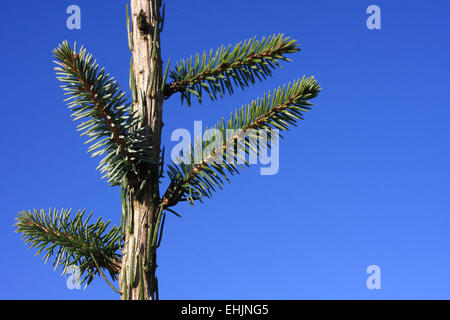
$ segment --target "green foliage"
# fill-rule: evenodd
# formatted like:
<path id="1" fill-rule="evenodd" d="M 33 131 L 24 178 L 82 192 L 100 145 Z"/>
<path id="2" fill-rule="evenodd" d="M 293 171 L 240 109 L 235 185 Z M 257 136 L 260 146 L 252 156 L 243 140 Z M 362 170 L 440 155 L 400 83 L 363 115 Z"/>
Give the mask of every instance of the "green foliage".
<path id="1" fill-rule="evenodd" d="M 82 132 L 82 136 L 88 136 L 86 143 L 90 145 L 88 152 L 95 156 L 104 156 L 101 160 L 98 168 L 108 180 L 111 185 L 119 185 L 128 178 L 138 176 L 140 169 L 147 163 L 154 163 L 158 161 L 156 156 L 139 127 L 139 121 L 137 116 L 131 112 L 131 105 L 115 80 L 106 73 L 104 67 L 101 70 L 91 54 L 87 54 L 86 50 L 82 48 L 77 52 L 75 47 L 73 51 L 68 43 L 64 42 L 54 52 L 59 67 L 55 68 L 59 79 L 63 84 L 64 93 L 69 96 L 66 100 L 75 120 L 84 120 L 78 126 L 78 130 Z"/>
<path id="2" fill-rule="evenodd" d="M 204 51 L 202 55 L 198 54 L 188 59 L 178 62 L 175 70 L 170 71 L 170 77 L 173 81 L 165 86 L 165 96 L 168 97 L 176 92 L 180 92 L 182 103 L 185 99 L 189 106 L 191 103 L 191 95 L 196 96 L 201 104 L 204 90 L 210 96 L 211 100 L 216 100 L 218 96 L 222 97 L 227 92 L 232 95 L 234 85 L 243 89 L 251 84 L 255 84 L 256 79 L 261 80 L 271 76 L 272 70 L 279 66 L 279 60 L 291 61 L 285 57 L 285 54 L 300 51 L 296 41 L 284 36 L 282 33 L 258 40 L 255 38 L 236 44 L 232 50 L 231 45 L 227 47 L 221 46 L 215 53 L 211 50 L 209 55 Z"/>
<path id="3" fill-rule="evenodd" d="M 70 218 L 71 210 L 63 210 L 49 209 L 48 216 L 44 210 L 23 211 L 19 212 L 15 226 L 17 228 L 16 232 L 21 233 L 25 243 L 38 249 L 36 256 L 45 251 L 43 258 L 46 263 L 51 256 L 55 257 L 52 264 L 55 269 L 59 266 L 63 266 L 65 271 L 70 266 L 75 265 L 80 268 L 81 282 L 89 284 L 96 275 L 100 275 L 101 271 L 99 267 L 108 270 L 112 279 L 116 279 L 119 269 L 119 262 L 120 256 L 118 252 L 123 244 L 123 235 L 120 229 L 114 226 L 108 229 L 109 221 L 105 223 L 100 218 L 93 224 L 89 224 L 92 213 L 83 221 L 85 211 L 78 211 L 74 218 Z"/>
<path id="4" fill-rule="evenodd" d="M 209 198 L 216 187 L 222 188 L 224 181 L 229 181 L 228 174 L 239 173 L 238 168 L 248 164 L 248 159 L 237 151 L 242 150 L 246 156 L 258 156 L 264 146 L 258 145 L 258 130 L 264 129 L 270 132 L 274 129 L 287 131 L 290 125 L 295 125 L 298 119 L 303 119 L 303 113 L 308 111 L 312 105 L 308 100 L 315 98 L 320 90 L 319 84 L 312 77 L 307 79 L 303 78 L 273 91 L 232 113 L 230 118 L 226 123 L 223 119 L 214 128 L 218 130 L 222 137 L 226 137 L 224 142 L 219 148 L 215 148 L 211 153 L 204 155 L 203 151 L 211 141 L 206 140 L 196 143 L 187 159 L 186 163 L 182 162 L 178 165 L 170 165 L 168 174 L 171 179 L 171 183 L 164 197 L 165 206 L 173 206 L 179 201 L 189 201 L 192 205 L 195 200 L 200 200 L 205 197 Z M 233 159 L 225 158 L 230 148 Z M 234 130 L 233 136 L 228 135 L 227 130 Z M 203 157 L 202 161 L 198 161 L 199 154 Z M 238 157 L 241 161 L 235 161 Z M 239 131 L 241 135 L 235 133 Z M 270 142 L 267 147 L 271 147 Z"/>
<path id="5" fill-rule="evenodd" d="M 133 111 L 133 105 L 114 79 L 82 47 L 77 51 L 76 44 L 73 49 L 64 41 L 54 52 L 57 78 L 61 81 L 73 119 L 81 122 L 77 127 L 82 136 L 87 136 L 88 151 L 92 157 L 102 157 L 97 167 L 110 184 L 121 186 L 122 208 L 122 219 L 120 227 L 109 227 L 110 221 L 104 222 L 100 219 L 93 224 L 89 223 L 92 213 L 84 220 L 84 211 L 78 211 L 72 219 L 70 210 L 49 210 L 48 216 L 45 211 L 32 210 L 19 212 L 15 226 L 27 244 L 38 249 L 36 255 L 45 252 L 43 257 L 46 262 L 53 256 L 53 267 L 79 266 L 83 282 L 89 283 L 99 274 L 117 291 L 103 274 L 102 269 L 107 270 L 113 280 L 117 279 L 120 269 L 120 251 L 123 247 L 125 234 L 133 232 L 133 200 L 142 198 L 142 191 L 146 190 L 149 177 L 157 176 L 151 170 L 159 167 L 158 178 L 165 176 L 159 150 L 153 150 L 151 132 L 142 121 L 146 110 L 146 105 L 136 106 L 140 113 Z M 159 247 L 167 211 L 180 216 L 172 207 L 182 200 L 192 204 L 205 198 L 211 197 L 216 188 L 222 188 L 229 177 L 250 164 L 248 158 L 259 156 L 264 148 L 271 148 L 271 143 L 261 144 L 259 131 L 266 130 L 273 136 L 295 124 L 312 105 L 309 100 L 315 98 L 321 89 L 317 82 L 312 77 L 292 82 L 269 93 L 232 113 L 228 121 L 222 120 L 214 128 L 224 139 L 217 148 L 204 153 L 211 143 L 211 139 L 195 142 L 186 158 L 191 162 L 169 165 L 166 173 L 170 180 L 169 186 L 161 199 L 158 191 L 151 196 L 160 201 L 155 223 L 149 226 L 147 260 L 151 255 L 150 249 Z M 178 62 L 174 70 L 169 71 L 170 59 L 166 65 L 161 89 L 154 86 L 156 67 L 152 71 L 147 89 L 138 92 L 135 71 L 131 60 L 129 85 L 133 100 L 137 104 L 138 95 L 164 95 L 165 100 L 179 91 L 182 104 L 185 100 L 189 106 L 194 95 L 201 104 L 204 92 L 213 100 L 234 93 L 235 87 L 243 89 L 269 77 L 282 61 L 290 61 L 286 55 L 300 50 L 296 41 L 279 34 L 257 40 L 253 38 L 229 47 L 222 46 L 215 51 L 204 52 Z M 138 265 L 131 264 L 129 270 L 122 270 L 123 287 L 136 285 L 135 281 L 139 281 L 140 297 L 144 296 L 142 284 L 145 270 L 151 269 L 150 260 L 144 261 L 142 254 L 132 243 L 131 256 L 137 255 Z M 164 27 L 160 20 L 154 29 L 151 58 L 155 59 L 159 31 Z M 130 50 L 134 48 L 129 10 L 127 9 L 128 39 Z M 159 190 L 157 186 L 151 185 L 152 189 Z M 230 136 L 228 130 L 236 130 Z M 165 83 L 169 76 L 171 82 Z"/>

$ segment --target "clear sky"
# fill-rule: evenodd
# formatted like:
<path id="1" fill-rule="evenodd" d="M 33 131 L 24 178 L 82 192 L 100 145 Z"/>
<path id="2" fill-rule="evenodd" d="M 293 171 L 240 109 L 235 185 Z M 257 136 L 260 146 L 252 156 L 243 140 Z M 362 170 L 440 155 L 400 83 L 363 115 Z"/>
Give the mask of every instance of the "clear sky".
<path id="1" fill-rule="evenodd" d="M 314 108 L 300 125 L 287 133 L 280 147 L 280 172 L 272 176 L 260 176 L 258 167 L 253 166 L 238 176 L 212 199 L 193 207 L 180 207 L 183 218 L 168 216 L 159 253 L 160 298 L 168 299 L 450 299 L 450 206 L 449 195 L 450 41 L 450 1 L 389 0 L 241 1 L 167 0 L 165 28 L 162 37 L 162 59 L 175 61 L 197 52 L 246 39 L 281 32 L 300 41 L 303 51 L 290 56 L 294 60 L 275 72 L 271 79 L 213 103 L 206 99 L 203 105 L 181 106 L 179 96 L 173 96 L 164 106 L 164 142 L 170 149 L 170 133 L 177 128 L 193 129 L 194 119 L 211 125 L 237 107 L 288 81 L 307 75 L 315 75 L 323 88 Z M 129 50 L 127 46 L 125 22 L 125 1 L 2 1 L 0 5 L 2 124 L 0 165 L 2 169 L 0 231 L 2 241 L 0 299 L 118 299 L 117 295 L 99 277 L 85 290 L 68 290 L 60 269 L 55 272 L 28 249 L 13 228 L 15 214 L 22 209 L 56 207 L 85 208 L 118 224 L 120 215 L 119 189 L 108 186 L 95 170 L 98 160 L 89 157 L 71 119 L 53 70 L 52 51 L 63 39 L 83 44 L 128 91 Z M 79 5 L 82 13 L 81 30 L 68 30 L 66 8 L 72 4 Z M 366 8 L 373 3 L 381 7 L 381 30 L 368 30 Z M 366 268 L 377 264 L 381 270 L 381 290 L 368 290 Z"/>

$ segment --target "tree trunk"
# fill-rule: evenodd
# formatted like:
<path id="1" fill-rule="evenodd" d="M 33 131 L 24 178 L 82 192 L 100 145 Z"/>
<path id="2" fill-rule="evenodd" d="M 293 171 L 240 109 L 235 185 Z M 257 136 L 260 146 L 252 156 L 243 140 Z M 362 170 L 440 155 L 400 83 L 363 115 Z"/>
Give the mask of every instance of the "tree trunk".
<path id="1" fill-rule="evenodd" d="M 119 278 L 121 299 L 137 299 L 152 300 L 158 298 L 157 279 L 155 275 L 156 269 L 156 252 L 155 237 L 158 233 L 158 222 L 160 197 L 159 192 L 159 165 L 143 168 L 142 172 L 151 171 L 149 176 L 139 176 L 136 181 L 130 182 L 131 189 L 127 191 L 127 198 L 129 206 L 122 261 L 122 267 Z M 135 89 L 133 109 L 142 117 L 141 128 L 156 152 L 160 153 L 160 148 L 162 121 L 162 109 L 163 97 L 161 93 L 162 79 L 162 64 L 160 51 L 159 30 L 161 20 L 160 13 L 161 0 L 131 0 L 131 10 L 130 49 L 132 53 L 134 72 L 129 76 L 134 76 Z"/>

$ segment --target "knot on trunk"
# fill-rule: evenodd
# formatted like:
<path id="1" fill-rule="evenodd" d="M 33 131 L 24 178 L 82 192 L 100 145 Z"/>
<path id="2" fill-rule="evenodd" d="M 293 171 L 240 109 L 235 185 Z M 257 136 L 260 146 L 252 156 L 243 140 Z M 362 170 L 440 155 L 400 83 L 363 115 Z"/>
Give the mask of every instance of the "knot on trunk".
<path id="1" fill-rule="evenodd" d="M 141 9 L 137 17 L 137 26 L 143 36 L 144 35 L 149 34 L 150 32 L 151 27 L 148 21 L 148 19 L 143 9 Z"/>

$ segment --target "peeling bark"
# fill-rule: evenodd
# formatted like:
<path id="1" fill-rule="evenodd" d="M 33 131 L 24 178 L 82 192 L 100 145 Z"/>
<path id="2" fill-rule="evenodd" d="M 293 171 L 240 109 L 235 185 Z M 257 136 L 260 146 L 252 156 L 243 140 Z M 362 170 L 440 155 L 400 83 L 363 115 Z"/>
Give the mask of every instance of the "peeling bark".
<path id="1" fill-rule="evenodd" d="M 131 212 L 127 221 L 129 226 L 126 231 L 121 270 L 119 278 L 121 298 L 134 300 L 138 299 L 151 300 L 158 298 L 156 271 L 156 246 L 152 245 L 154 231 L 156 227 L 160 201 L 159 186 L 159 165 L 154 165 L 146 168 L 141 168 L 143 172 L 151 171 L 149 177 L 141 176 L 134 183 L 129 193 L 129 199 L 131 206 Z M 131 23 L 132 27 L 130 31 L 131 39 L 130 49 L 132 53 L 135 82 L 136 95 L 133 107 L 142 118 L 141 126 L 144 130 L 146 136 L 154 150 L 160 151 L 162 120 L 162 112 L 163 96 L 161 91 L 162 83 L 162 65 L 160 49 L 159 26 L 161 19 L 160 14 L 161 0 L 131 0 Z M 145 186 L 137 196 L 138 190 L 145 180 Z"/>

